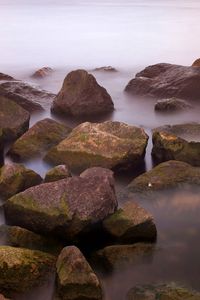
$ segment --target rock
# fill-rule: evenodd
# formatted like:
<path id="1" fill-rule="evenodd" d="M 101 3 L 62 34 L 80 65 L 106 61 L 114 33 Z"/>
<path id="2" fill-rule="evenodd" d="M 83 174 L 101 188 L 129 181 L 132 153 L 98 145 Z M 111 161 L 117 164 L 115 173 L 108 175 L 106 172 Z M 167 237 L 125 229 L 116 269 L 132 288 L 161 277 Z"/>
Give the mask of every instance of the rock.
<path id="1" fill-rule="evenodd" d="M 99 67 L 94 69 L 93 71 L 98 71 L 113 72 L 117 72 L 117 71 L 114 67 L 110 66 L 102 66 L 104 67 Z"/>
<path id="2" fill-rule="evenodd" d="M 118 209 L 115 213 L 107 217 L 103 222 L 103 227 L 110 236 L 113 241 L 117 243 L 129 244 L 140 241 L 155 241 L 157 233 L 155 224 L 153 218 L 145 209 L 141 207 L 137 204 L 129 201 L 125 203 L 122 209 Z"/>
<path id="3" fill-rule="evenodd" d="M 95 123 L 85 122 L 76 127 L 68 137 L 47 153 L 46 160 L 54 164 L 66 163 L 72 170 L 74 169 L 83 170 L 94 166 L 98 166 L 111 169 L 134 167 L 143 161 L 143 159 L 148 139 L 147 135 L 143 129 L 133 126 L 128 125 L 124 123 L 108 121 L 103 123 Z"/>
<path id="4" fill-rule="evenodd" d="M 0 291 L 2 292 L 6 291 L 11 292 L 22 292 L 26 291 L 35 286 L 41 285 L 54 270 L 55 266 L 55 257 L 51 255 L 44 252 L 33 250 L 26 249 L 22 248 L 16 248 L 8 246 L 0 246 Z"/>
<path id="5" fill-rule="evenodd" d="M 28 129 L 29 125 L 30 114 L 25 110 L 14 102 L 10 101 L 5 98 L 1 96 L 0 97 L 0 128 L 3 132 L 3 138 L 6 140 L 15 139 L 20 136 Z"/>
<path id="6" fill-rule="evenodd" d="M 169 112 L 185 110 L 193 107 L 186 101 L 181 99 L 175 98 L 173 96 L 173 98 L 158 100 L 155 105 L 155 108 L 154 106 L 155 111 L 165 112 Z"/>
<path id="7" fill-rule="evenodd" d="M 38 185 L 42 182 L 42 178 L 37 173 L 32 170 L 28 169 L 22 165 L 21 164 L 11 163 L 12 164 L 7 164 L 3 166 L 0 170 L 0 198 L 6 199 L 32 186 Z"/>
<path id="8" fill-rule="evenodd" d="M 45 177 L 44 182 L 52 182 L 67 178 L 72 176 L 70 171 L 68 167 L 65 165 L 59 165 L 51 169 L 46 173 Z"/>
<path id="9" fill-rule="evenodd" d="M 195 291 L 189 290 L 183 287 L 178 286 L 174 283 L 169 284 L 150 285 L 138 286 L 137 286 L 130 290 L 127 295 L 127 300 L 158 300 L 156 299 L 165 300 L 200 300 L 200 293 L 199 293 Z"/>
<path id="10" fill-rule="evenodd" d="M 51 119 L 46 118 L 38 122 L 33 126 L 13 144 L 8 153 L 13 156 L 19 159 L 25 159 L 34 158 L 32 157 L 45 154 L 49 149 L 57 144 L 61 141 L 68 136 L 71 131 L 72 130 L 68 127 Z"/>
<path id="11" fill-rule="evenodd" d="M 57 261 L 56 265 L 57 271 L 57 293 L 62 300 L 83 300 L 81 299 L 88 300 L 99 300 L 103 298 L 102 293 L 102 289 L 99 281 L 96 275 L 83 255 L 78 248 L 74 246 L 70 246 L 64 248 L 60 254 Z"/>
<path id="12" fill-rule="evenodd" d="M 44 67 L 40 69 L 39 69 L 36 71 L 34 73 L 31 77 L 38 79 L 44 78 L 52 74 L 53 70 L 52 68 L 48 67 Z"/>
<path id="13" fill-rule="evenodd" d="M 6 298 L 1 294 L 0 295 L 0 300 L 8 300 L 10 299 Z"/>
<path id="14" fill-rule="evenodd" d="M 114 110 L 114 105 L 110 96 L 107 92 L 106 89 L 100 86 L 93 75 L 87 73 L 87 71 L 81 70 L 77 70 L 69 73 L 64 80 L 63 85 L 60 91 L 56 97 L 53 103 L 52 107 L 52 111 L 71 115 L 78 117 L 83 116 L 89 116 L 97 115 L 110 112 Z"/>
<path id="15" fill-rule="evenodd" d="M 33 250 L 38 250 L 56 255 L 58 255 L 62 249 L 62 245 L 57 241 L 53 239 L 50 237 L 45 237 L 28 230 L 27 229 L 16 226 L 0 225 L 0 240 L 1 244 L 2 244 L 15 247 L 26 248 Z"/>
<path id="16" fill-rule="evenodd" d="M 142 71 L 136 75 L 136 77 L 129 82 L 125 89 L 126 92 L 136 95 L 156 97 L 162 98 L 169 97 L 169 98 L 174 97 L 191 100 L 200 100 L 200 91 L 199 87 L 200 83 L 200 69 L 192 67 L 176 65 L 172 64 L 161 63 L 147 67 Z"/>
<path id="17" fill-rule="evenodd" d="M 26 110 L 30 112 L 31 113 L 40 110 L 48 109 L 55 97 L 55 95 L 51 93 L 32 86 L 27 83 L 20 81 L 8 81 L 6 82 L 0 83 L 0 96 L 4 96 L 6 99 L 11 100 L 15 102 Z"/>
<path id="18" fill-rule="evenodd" d="M 7 80 L 5 81 L 10 80 L 16 80 L 14 78 L 6 74 L 0 72 L 0 80 Z"/>
<path id="19" fill-rule="evenodd" d="M 200 58 L 199 58 L 195 60 L 192 65 L 194 67 L 200 67 Z"/>
<path id="20" fill-rule="evenodd" d="M 68 241 L 78 242 L 81 236 L 83 236 L 89 232 L 92 232 L 101 221 L 110 214 L 114 213 L 117 207 L 117 200 L 112 186 L 110 186 L 108 182 L 104 182 L 101 178 L 83 178 L 76 176 L 69 178 L 49 183 L 46 183 L 30 188 L 23 192 L 18 194 L 7 200 L 4 206 L 7 220 L 11 225 L 17 225 L 26 228 L 35 232 L 54 235 L 57 237 L 61 237 Z"/>
<path id="21" fill-rule="evenodd" d="M 176 160 L 183 161 L 195 166 L 200 166 L 200 124 L 196 123 L 187 123 L 189 124 L 168 125 L 156 128 L 153 131 L 153 145 L 152 154 L 155 160 L 159 162 L 170 160 Z"/>
<path id="22" fill-rule="evenodd" d="M 128 190 L 132 192 L 147 192 L 167 189 L 182 186 L 186 184 L 192 184 L 200 185 L 200 168 L 196 167 L 192 167 L 192 166 L 184 162 L 178 161 L 168 161 L 160 164 L 155 167 L 151 170 L 135 178 L 128 186 Z"/>

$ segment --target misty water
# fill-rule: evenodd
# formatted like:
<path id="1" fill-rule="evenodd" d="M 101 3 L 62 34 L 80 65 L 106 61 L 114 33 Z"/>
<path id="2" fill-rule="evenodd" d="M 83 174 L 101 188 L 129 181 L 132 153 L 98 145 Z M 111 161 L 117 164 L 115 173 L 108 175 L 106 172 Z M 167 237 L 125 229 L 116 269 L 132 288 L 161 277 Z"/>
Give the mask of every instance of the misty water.
<path id="1" fill-rule="evenodd" d="M 107 89 L 115 104 L 115 112 L 109 116 L 95 121 L 116 120 L 143 127 L 150 137 L 145 160 L 145 169 L 149 170 L 153 166 L 151 158 L 151 128 L 167 124 L 176 124 L 194 121 L 200 122 L 200 104 L 194 103 L 193 109 L 179 113 L 162 115 L 154 112 L 154 105 L 157 99 L 138 98 L 126 95 L 123 91 L 128 81 L 134 77 L 136 73 L 148 65 L 160 62 L 166 62 L 187 65 L 191 65 L 194 60 L 200 56 L 200 41 L 199 37 L 200 29 L 200 0 L 129 0 L 89 1 L 45 0 L 0 0 L 0 71 L 33 84 L 38 87 L 57 93 L 61 87 L 64 78 L 69 71 L 81 68 L 91 71 L 99 83 Z M 198 189 L 165 194 L 158 199 L 139 199 L 140 204 L 151 212 L 154 216 L 158 231 L 157 249 L 148 263 L 144 261 L 136 265 L 127 265 L 123 268 L 114 270 L 112 274 L 104 275 L 100 274 L 105 294 L 105 300 L 123 300 L 128 290 L 136 284 L 147 284 L 152 282 L 173 281 L 200 290 L 200 262 L 199 258 L 200 248 L 199 234 L 200 230 L 200 194 Z M 37 289 L 24 296 L 21 295 L 15 299 L 25 299 L 50 300 L 52 296 L 52 286 L 51 281 L 47 287 Z M 47 106 L 46 111 L 32 116 L 31 125 L 40 120 L 49 116 L 65 123 L 73 127 L 80 122 L 69 118 L 61 119 L 50 114 L 50 107 Z M 36 69 L 47 65 L 55 70 L 51 76 L 41 80 L 34 80 L 30 77 Z M 28 167 L 32 168 L 43 176 L 50 167 L 38 159 L 25 163 Z M 117 188 L 121 189 L 132 180 L 135 174 L 131 173 L 117 176 Z M 90 70 L 105 65 L 111 65 L 117 69 L 117 73 L 95 72 Z M 0 211 L 1 224 L 5 222 L 2 211 Z M 10 158 L 6 157 L 4 162 L 9 162 Z"/>

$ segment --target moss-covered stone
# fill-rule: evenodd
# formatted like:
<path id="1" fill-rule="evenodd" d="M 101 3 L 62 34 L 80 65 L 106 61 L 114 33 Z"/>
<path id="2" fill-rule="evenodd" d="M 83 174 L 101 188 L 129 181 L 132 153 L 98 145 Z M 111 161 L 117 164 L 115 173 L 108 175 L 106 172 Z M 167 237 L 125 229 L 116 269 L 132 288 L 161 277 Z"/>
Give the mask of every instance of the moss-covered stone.
<path id="1" fill-rule="evenodd" d="M 103 226 L 106 231 L 111 237 L 115 242 L 120 243 L 130 244 L 134 242 L 141 241 L 155 241 L 157 232 L 155 224 L 153 218 L 145 209 L 141 207 L 137 204 L 129 200 L 123 207 L 123 208 L 118 210 L 113 214 L 107 217 L 103 222 Z"/>
<path id="2" fill-rule="evenodd" d="M 26 249 L 22 248 L 18 248 L 7 246 L 0 246 L 0 291 L 5 291 L 12 292 L 10 291 L 22 292 L 28 290 L 33 287 L 41 285 L 41 283 L 45 281 L 49 275 L 53 273 L 55 266 L 55 257 L 51 255 L 44 252 L 33 250 Z"/>
<path id="3" fill-rule="evenodd" d="M 39 184 L 42 182 L 42 178 L 37 173 L 32 170 L 26 168 L 22 165 L 21 164 L 11 163 L 12 164 L 7 164 L 3 166 L 0 170 L 0 198 L 6 199 L 32 186 L 34 186 Z"/>
<path id="4" fill-rule="evenodd" d="M 121 168 L 126 168 L 131 166 L 135 166 L 143 160 L 148 139 L 147 135 L 143 129 L 134 126 L 130 126 L 124 123 L 108 121 L 103 123 L 91 123 L 87 122 L 76 127 L 68 137 L 55 147 L 50 150 L 47 154 L 46 159 L 54 164 L 65 163 L 72 169 L 79 169 L 83 170 L 90 167 L 99 166 L 112 169 Z"/>
<path id="5" fill-rule="evenodd" d="M 38 122 L 32 127 L 22 136 L 16 141 L 9 151 L 9 154 L 21 159 L 28 159 L 34 156 L 42 155 L 52 147 L 59 143 L 61 141 L 68 136 L 71 131 L 72 130 L 68 127 L 51 119 L 47 118 Z"/>
<path id="6" fill-rule="evenodd" d="M 156 103 L 154 107 L 155 111 L 164 112 L 174 112 L 178 111 L 185 110 L 192 108 L 192 107 L 187 101 L 173 97 L 172 98 L 159 100 Z"/>
<path id="7" fill-rule="evenodd" d="M 65 165 L 59 165 L 49 170 L 46 174 L 44 180 L 44 182 L 51 182 L 56 181 L 67 178 L 72 176 L 70 171 L 68 167 Z"/>
<path id="8" fill-rule="evenodd" d="M 195 166 L 200 166 L 200 124 L 196 123 L 187 123 L 189 124 L 172 125 L 172 126 L 168 125 L 157 128 L 153 130 L 153 145 L 152 154 L 155 159 L 160 162 L 168 160 L 178 160 L 183 161 Z"/>
<path id="9" fill-rule="evenodd" d="M 98 300 L 102 299 L 102 291 L 100 283 L 96 275 L 83 255 L 78 248 L 73 246 L 65 247 L 62 251 L 59 256 L 56 264 L 57 272 L 57 293 L 61 300 L 66 300 Z"/>
<path id="10" fill-rule="evenodd" d="M 186 288 L 179 286 L 174 283 L 169 284 L 151 285 L 137 286 L 130 290 L 127 295 L 126 299 L 129 300 L 200 300 L 200 293 L 196 291 L 190 290 Z"/>

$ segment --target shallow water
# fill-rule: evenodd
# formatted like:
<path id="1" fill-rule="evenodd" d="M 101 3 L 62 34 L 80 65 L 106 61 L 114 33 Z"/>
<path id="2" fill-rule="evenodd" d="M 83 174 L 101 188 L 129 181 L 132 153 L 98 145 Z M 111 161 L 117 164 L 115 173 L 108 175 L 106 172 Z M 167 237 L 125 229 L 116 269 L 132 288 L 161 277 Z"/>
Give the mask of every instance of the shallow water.
<path id="1" fill-rule="evenodd" d="M 174 124 L 193 121 L 200 122 L 200 103 L 193 104 L 194 108 L 185 112 L 164 115 L 154 112 L 154 104 L 157 99 L 144 99 L 137 97 L 130 97 L 122 91 L 128 82 L 136 73 L 146 66 L 158 62 L 168 62 L 186 65 L 190 65 L 199 56 L 200 48 L 199 32 L 200 4 L 199 0 L 141 0 L 123 1 L 119 0 L 101 1 L 29 0 L 0 0 L 0 71 L 35 84 L 44 89 L 57 93 L 61 87 L 65 75 L 73 69 L 82 68 L 90 70 L 103 65 L 111 65 L 119 69 L 118 73 L 93 72 L 98 82 L 106 88 L 112 97 L 115 104 L 115 110 L 113 114 L 100 120 L 116 120 L 143 127 L 150 136 L 152 128 L 166 124 Z M 199 259 L 200 245 L 199 241 L 200 223 L 200 194 L 198 189 L 192 192 L 163 195 L 162 199 L 152 201 L 148 199 L 139 202 L 154 215 L 158 231 L 158 239 L 157 246 L 160 250 L 155 252 L 151 263 L 125 267 L 102 279 L 105 292 L 105 300 L 123 300 L 127 291 L 137 283 L 149 283 L 150 281 L 173 280 L 200 290 L 199 276 L 200 264 Z M 51 300 L 52 289 L 45 287 L 25 296 L 16 299 L 26 299 Z M 49 77 L 42 80 L 34 80 L 29 77 L 36 69 L 46 65 L 51 67 L 56 71 Z M 25 163 L 28 166 L 43 175 L 50 167 L 39 159 Z M 135 175 L 134 173 L 117 175 L 118 188 L 123 188 Z M 32 116 L 30 125 L 46 117 L 59 118 L 50 114 L 50 109 L 39 114 Z M 148 170 L 152 168 L 151 152 L 152 144 L 150 138 L 145 159 L 145 168 Z M 73 127 L 79 122 L 68 118 L 61 121 Z M 4 217 L 0 210 L 0 223 L 4 223 Z M 10 160 L 7 156 L 5 162 Z"/>

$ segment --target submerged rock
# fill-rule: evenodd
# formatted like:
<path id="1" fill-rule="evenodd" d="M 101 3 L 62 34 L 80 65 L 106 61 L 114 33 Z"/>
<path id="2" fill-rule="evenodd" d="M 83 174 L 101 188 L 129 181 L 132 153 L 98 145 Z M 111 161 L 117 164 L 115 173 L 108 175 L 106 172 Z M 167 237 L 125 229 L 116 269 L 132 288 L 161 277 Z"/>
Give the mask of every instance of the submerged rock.
<path id="1" fill-rule="evenodd" d="M 169 284 L 151 285 L 137 286 L 130 290 L 128 294 L 126 299 L 129 300 L 158 300 L 156 299 L 165 300 L 200 300 L 200 294 L 199 292 L 190 290 L 183 287 L 178 286 L 174 283 Z"/>
<path id="2" fill-rule="evenodd" d="M 39 69 L 36 71 L 34 73 L 31 77 L 38 79 L 44 78 L 52 74 L 53 70 L 52 68 L 48 67 L 44 67 L 40 69 Z"/>
<path id="3" fill-rule="evenodd" d="M 113 241 L 118 243 L 129 244 L 139 241 L 155 241 L 156 239 L 157 232 L 155 224 L 153 218 L 145 209 L 141 207 L 137 204 L 129 201 L 122 207 L 124 208 L 119 209 L 113 214 L 107 217 L 103 222 L 103 227 L 110 236 Z"/>
<path id="4" fill-rule="evenodd" d="M 0 129 L 2 130 L 3 134 L 3 138 L 6 140 L 15 139 L 20 136 L 28 129 L 29 125 L 30 114 L 20 106 L 15 103 L 15 102 L 8 100 L 4 97 L 0 95 Z"/>
<path id="5" fill-rule="evenodd" d="M 13 101 L 31 113 L 35 111 L 42 110 L 50 106 L 52 102 L 55 97 L 55 95 L 51 93 L 32 86 L 27 83 L 20 81 L 6 81 L 8 82 L 4 82 L 0 83 L 0 96 L 4 96 L 5 98 Z"/>
<path id="6" fill-rule="evenodd" d="M 94 69 L 93 71 L 98 71 L 113 72 L 117 72 L 117 69 L 111 66 L 102 66 L 104 67 L 99 67 Z"/>
<path id="7" fill-rule="evenodd" d="M 44 180 L 44 182 L 51 182 L 56 181 L 67 178 L 72 176 L 70 171 L 68 167 L 65 165 L 59 165 L 49 170 L 46 174 Z"/>
<path id="8" fill-rule="evenodd" d="M 192 167 L 192 166 L 184 162 L 178 161 L 168 161 L 160 164 L 155 167 L 151 170 L 135 178 L 128 186 L 128 190 L 132 192 L 145 192 L 154 191 L 172 188 L 182 186 L 186 184 L 192 184 L 200 185 L 200 168 L 196 167 Z"/>
<path id="9" fill-rule="evenodd" d="M 6 199 L 32 186 L 38 185 L 42 182 L 42 178 L 37 173 L 32 170 L 28 169 L 22 165 L 21 164 L 11 163 L 12 164 L 7 164 L 3 166 L 0 170 L 0 198 Z"/>
<path id="10" fill-rule="evenodd" d="M 54 270 L 55 266 L 55 257 L 51 255 L 44 252 L 33 250 L 26 249 L 22 248 L 18 248 L 7 246 L 0 246 L 0 291 L 2 292 L 6 291 L 11 292 L 22 292 L 26 291 L 35 286 L 41 285 Z"/>
<path id="11" fill-rule="evenodd" d="M 110 169 L 134 167 L 143 161 L 146 147 L 148 139 L 147 135 L 143 129 L 133 126 L 128 125 L 124 123 L 108 121 L 103 123 L 95 123 L 85 122 L 76 127 L 68 137 L 47 153 L 46 160 L 55 164 L 66 163 L 72 169 L 78 169 L 83 170 L 90 167 L 99 166 Z"/>
<path id="12" fill-rule="evenodd" d="M 142 71 L 135 75 L 137 76 L 129 82 L 125 89 L 125 91 L 135 95 L 159 97 L 161 98 L 166 97 L 175 97 L 183 99 L 194 100 L 200 100 L 200 91 L 199 87 L 200 83 L 200 69 L 192 67 L 163 63 L 153 65 L 146 68 Z"/>
<path id="13" fill-rule="evenodd" d="M 60 254 L 57 261 L 56 265 L 57 271 L 57 292 L 59 299 L 66 300 L 99 300 L 103 298 L 102 293 L 102 289 L 99 281 L 96 275 L 83 255 L 78 248 L 74 246 L 70 246 L 64 248 Z"/>
<path id="14" fill-rule="evenodd" d="M 186 110 L 193 107 L 187 102 L 187 101 L 173 97 L 172 98 L 159 100 L 156 102 L 155 107 L 154 107 L 156 111 L 165 112 L 170 112 L 177 111 Z"/>
<path id="15" fill-rule="evenodd" d="M 155 159 L 159 162 L 170 160 L 178 160 L 183 161 L 195 166 L 200 166 L 200 124 L 196 123 L 189 123 L 187 124 L 172 125 L 172 126 L 168 125 L 156 128 L 153 131 L 153 145 L 152 154 Z"/>
<path id="16" fill-rule="evenodd" d="M 34 156 L 42 155 L 69 135 L 72 129 L 68 127 L 51 119 L 46 118 L 38 122 L 33 126 L 13 144 L 8 153 L 13 156 L 19 159 L 28 159 Z"/>
<path id="17" fill-rule="evenodd" d="M 97 115 L 113 111 L 114 107 L 112 100 L 106 89 L 99 85 L 93 75 L 89 74 L 84 70 L 77 70 L 69 73 L 64 80 L 63 85 L 60 91 L 56 97 L 53 103 L 52 107 L 52 111 L 60 113 L 63 113 L 79 117 L 80 116 Z"/>
<path id="18" fill-rule="evenodd" d="M 200 58 L 196 59 L 193 63 L 192 66 L 196 67 L 200 67 Z"/>
<path id="19" fill-rule="evenodd" d="M 49 183 L 45 183 L 31 188 L 8 199 L 4 206 L 6 218 L 10 224 L 24 227 L 35 232 L 53 234 L 57 237 L 60 236 L 66 240 L 77 242 L 81 236 L 94 230 L 96 225 L 110 214 L 114 213 L 117 207 L 117 201 L 113 187 L 108 182 L 96 177 L 94 178 L 89 178 L 74 177 L 70 178 Z"/>

